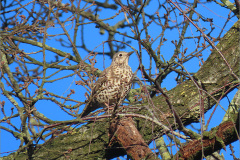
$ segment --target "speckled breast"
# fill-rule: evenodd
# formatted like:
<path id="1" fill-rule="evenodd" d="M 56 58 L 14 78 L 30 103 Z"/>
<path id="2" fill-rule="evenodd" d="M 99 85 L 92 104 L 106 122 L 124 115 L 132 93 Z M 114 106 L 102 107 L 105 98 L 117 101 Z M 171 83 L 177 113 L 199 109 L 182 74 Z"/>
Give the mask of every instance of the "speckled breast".
<path id="1" fill-rule="evenodd" d="M 106 75 L 106 81 L 104 81 L 104 82 L 97 92 L 98 92 L 95 98 L 95 102 L 99 103 L 100 105 L 104 107 L 105 105 L 104 106 L 105 103 L 109 105 L 110 106 L 116 104 L 120 105 L 125 98 L 129 91 L 131 87 L 131 83 L 132 77 L 133 76 L 131 68 L 128 66 L 111 66 L 113 67 Z"/>

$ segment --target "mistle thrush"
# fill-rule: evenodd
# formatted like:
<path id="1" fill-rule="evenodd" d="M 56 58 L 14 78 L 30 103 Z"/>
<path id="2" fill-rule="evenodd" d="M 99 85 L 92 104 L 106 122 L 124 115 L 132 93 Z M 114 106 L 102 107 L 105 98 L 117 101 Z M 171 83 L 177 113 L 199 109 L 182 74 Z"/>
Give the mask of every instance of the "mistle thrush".
<path id="1" fill-rule="evenodd" d="M 128 94 L 131 87 L 133 74 L 130 66 L 128 65 L 129 57 L 133 52 L 129 52 L 129 53 L 121 51 L 115 54 L 114 53 L 113 59 L 111 65 L 102 72 L 98 79 L 95 83 L 90 95 L 89 101 L 82 113 L 80 117 L 83 117 L 87 115 L 93 111 L 99 108 L 109 106 L 119 106 Z"/>

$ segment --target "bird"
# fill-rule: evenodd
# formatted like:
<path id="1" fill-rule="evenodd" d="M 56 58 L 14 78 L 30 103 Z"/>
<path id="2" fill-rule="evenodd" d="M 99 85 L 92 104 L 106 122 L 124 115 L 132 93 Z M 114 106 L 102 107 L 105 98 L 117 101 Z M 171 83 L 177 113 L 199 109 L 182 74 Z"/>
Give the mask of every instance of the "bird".
<path id="1" fill-rule="evenodd" d="M 114 54 L 112 61 L 110 66 L 104 70 L 103 71 L 100 75 L 97 81 L 95 82 L 91 91 L 90 97 L 88 98 L 88 102 L 82 112 L 80 117 L 84 117 L 86 116 L 95 110 L 99 108 L 103 108 L 112 106 L 117 107 L 122 104 L 122 102 L 125 98 L 129 92 L 131 88 L 133 76 L 133 73 L 131 68 L 128 64 L 129 59 L 130 55 L 135 52 L 127 52 L 121 51 Z"/>

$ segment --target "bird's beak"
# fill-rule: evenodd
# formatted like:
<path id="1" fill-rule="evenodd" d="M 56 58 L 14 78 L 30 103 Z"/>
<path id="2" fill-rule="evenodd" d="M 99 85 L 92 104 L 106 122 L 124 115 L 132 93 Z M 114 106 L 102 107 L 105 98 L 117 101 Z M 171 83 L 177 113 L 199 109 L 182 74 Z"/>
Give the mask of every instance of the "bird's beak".
<path id="1" fill-rule="evenodd" d="M 129 56 L 135 52 L 133 51 L 129 52 L 128 51 L 128 56 Z"/>

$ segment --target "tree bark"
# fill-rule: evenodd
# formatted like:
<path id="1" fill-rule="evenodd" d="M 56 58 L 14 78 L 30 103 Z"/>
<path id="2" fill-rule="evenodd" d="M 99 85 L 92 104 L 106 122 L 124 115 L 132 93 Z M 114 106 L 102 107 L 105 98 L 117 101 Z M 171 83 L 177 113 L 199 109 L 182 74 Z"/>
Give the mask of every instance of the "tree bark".
<path id="1" fill-rule="evenodd" d="M 159 159 L 156 157 L 158 156 L 153 153 L 144 140 L 139 132 L 135 126 L 134 122 L 131 117 L 124 117 L 120 119 L 116 119 L 111 122 L 110 128 L 109 132 L 110 132 L 111 141 L 113 141 L 113 144 L 118 143 L 117 145 L 120 144 L 120 148 L 122 146 L 126 152 L 129 157 L 130 155 L 131 159 L 145 159 L 152 160 Z M 112 147 L 110 148 L 114 148 L 116 147 Z M 113 146 L 115 145 L 110 145 Z"/>
<path id="2" fill-rule="evenodd" d="M 237 130 L 239 130 L 239 123 L 235 123 L 231 121 L 227 121 L 214 128 L 209 132 L 204 132 L 203 138 L 202 140 L 196 139 L 190 142 L 186 145 L 180 149 L 179 158 L 179 159 L 184 160 L 198 160 L 202 159 L 202 152 L 204 149 L 204 154 L 205 156 L 210 155 L 214 152 L 219 150 L 223 148 L 224 149 L 226 150 L 226 145 L 227 145 L 237 140 Z"/>

